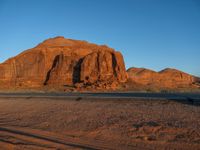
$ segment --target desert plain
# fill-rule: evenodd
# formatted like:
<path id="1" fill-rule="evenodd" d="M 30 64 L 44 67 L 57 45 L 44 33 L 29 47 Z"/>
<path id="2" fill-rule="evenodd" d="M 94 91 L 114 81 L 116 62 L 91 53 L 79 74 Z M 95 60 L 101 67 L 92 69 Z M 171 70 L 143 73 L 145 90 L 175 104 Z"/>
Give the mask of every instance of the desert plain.
<path id="1" fill-rule="evenodd" d="M 102 150 L 135 150 L 148 149 L 146 150 L 166 149 L 196 150 L 200 149 L 200 105 L 199 93 L 191 98 L 183 96 L 182 98 L 179 96 L 172 97 L 149 96 L 145 97 L 139 96 L 120 96 L 120 93 L 115 96 L 108 96 L 81 94 L 57 96 L 37 95 L 38 96 L 28 95 L 13 95 L 8 94 L 0 96 L 0 150 L 55 150 L 81 149 Z"/>

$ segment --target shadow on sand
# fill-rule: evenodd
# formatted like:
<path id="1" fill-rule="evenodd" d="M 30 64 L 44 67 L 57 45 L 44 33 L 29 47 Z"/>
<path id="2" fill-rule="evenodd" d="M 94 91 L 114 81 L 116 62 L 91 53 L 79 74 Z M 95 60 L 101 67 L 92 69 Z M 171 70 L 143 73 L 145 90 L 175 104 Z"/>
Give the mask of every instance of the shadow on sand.
<path id="1" fill-rule="evenodd" d="M 191 98 L 189 97 L 185 97 L 187 98 L 179 99 L 167 99 L 170 100 L 180 103 L 194 106 L 198 106 L 199 108 L 200 104 L 200 99 Z"/>

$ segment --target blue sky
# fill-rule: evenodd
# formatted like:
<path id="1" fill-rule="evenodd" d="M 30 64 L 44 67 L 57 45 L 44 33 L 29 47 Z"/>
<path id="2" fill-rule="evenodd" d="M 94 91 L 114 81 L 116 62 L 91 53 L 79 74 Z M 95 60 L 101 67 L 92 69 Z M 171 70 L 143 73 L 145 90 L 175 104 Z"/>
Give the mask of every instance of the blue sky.
<path id="1" fill-rule="evenodd" d="M 152 69 L 157 71 L 167 67 L 176 68 L 192 74 L 200 76 L 200 0 L 0 0 L 0 62 L 4 61 L 8 58 L 16 55 L 24 50 L 34 47 L 39 43 L 48 38 L 58 36 L 64 36 L 68 38 L 84 40 L 99 44 L 105 44 L 122 52 L 125 59 L 126 67 L 143 67 Z"/>

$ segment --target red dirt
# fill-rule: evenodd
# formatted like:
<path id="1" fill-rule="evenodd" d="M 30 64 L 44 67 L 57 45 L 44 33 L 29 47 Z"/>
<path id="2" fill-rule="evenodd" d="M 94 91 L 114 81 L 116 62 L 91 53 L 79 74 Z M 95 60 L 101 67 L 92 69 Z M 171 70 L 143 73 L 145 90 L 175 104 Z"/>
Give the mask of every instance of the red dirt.
<path id="1" fill-rule="evenodd" d="M 84 98 L 78 99 L 27 98 L 0 98 L 0 148 L 5 150 L 14 149 L 32 149 L 36 150 L 51 149 L 82 149 L 86 148 L 101 149 L 111 149 L 115 150 L 120 149 L 181 149 L 186 150 L 193 149 L 200 150 L 200 111 L 199 106 L 185 104 L 169 100 L 133 99 L 88 99 Z"/>

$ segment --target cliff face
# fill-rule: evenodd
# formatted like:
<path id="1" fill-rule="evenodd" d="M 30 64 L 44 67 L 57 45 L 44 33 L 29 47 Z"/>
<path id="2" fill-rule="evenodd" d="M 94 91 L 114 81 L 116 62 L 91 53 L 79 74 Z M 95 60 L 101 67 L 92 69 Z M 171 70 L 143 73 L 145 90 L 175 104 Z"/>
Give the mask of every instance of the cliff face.
<path id="1" fill-rule="evenodd" d="M 177 88 L 192 87 L 196 82 L 198 78 L 183 72 L 175 69 L 168 68 L 163 70 L 159 72 L 156 72 L 148 69 L 142 68 L 131 68 L 127 70 L 128 76 L 129 74 L 129 79 L 134 82 L 137 83 L 144 85 L 148 85 L 150 86 L 176 89 Z"/>
<path id="2" fill-rule="evenodd" d="M 126 82 L 127 77 L 124 62 L 123 57 L 120 52 L 116 52 L 116 51 L 106 46 L 100 46 L 83 41 L 73 40 L 62 37 L 56 37 L 45 41 L 33 48 L 25 51 L 17 56 L 10 59 L 1 64 L 0 65 L 0 87 L 32 87 L 55 86 L 62 86 L 66 85 L 73 86 L 78 83 L 82 83 L 82 85 L 105 82 L 109 81 L 110 83 L 115 82 L 117 83 Z"/>

